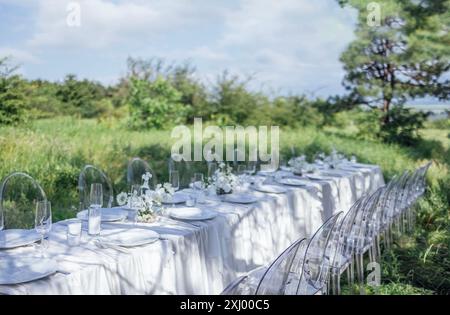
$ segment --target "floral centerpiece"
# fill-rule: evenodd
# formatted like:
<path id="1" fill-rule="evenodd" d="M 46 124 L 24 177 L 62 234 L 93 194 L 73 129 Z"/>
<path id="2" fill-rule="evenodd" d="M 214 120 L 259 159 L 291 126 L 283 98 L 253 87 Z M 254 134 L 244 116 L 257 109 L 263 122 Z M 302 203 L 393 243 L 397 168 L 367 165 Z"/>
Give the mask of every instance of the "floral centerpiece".
<path id="1" fill-rule="evenodd" d="M 210 180 L 208 188 L 215 190 L 218 195 L 228 194 L 232 193 L 234 188 L 236 188 L 239 182 L 238 177 L 232 173 L 232 167 L 231 167 L 223 162 L 219 164 L 218 168 L 212 176 Z"/>
<path id="2" fill-rule="evenodd" d="M 142 177 L 143 183 L 139 192 L 135 191 L 128 193 L 122 192 L 116 196 L 117 202 L 119 206 L 127 205 L 128 208 L 137 210 L 136 219 L 139 222 L 152 222 L 156 219 L 156 215 L 163 210 L 162 207 L 162 201 L 172 197 L 174 193 L 171 183 L 158 184 L 155 188 L 155 190 L 150 190 L 148 182 L 152 177 L 150 173 L 146 172 Z"/>

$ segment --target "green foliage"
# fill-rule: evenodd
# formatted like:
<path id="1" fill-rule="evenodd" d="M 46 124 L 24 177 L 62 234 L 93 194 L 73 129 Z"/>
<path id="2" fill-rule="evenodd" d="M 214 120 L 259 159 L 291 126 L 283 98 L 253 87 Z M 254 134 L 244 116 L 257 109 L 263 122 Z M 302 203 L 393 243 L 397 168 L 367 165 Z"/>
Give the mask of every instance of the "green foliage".
<path id="1" fill-rule="evenodd" d="M 450 119 L 448 118 L 446 119 L 441 119 L 435 120 L 431 122 L 430 121 L 427 125 L 431 128 L 446 130 L 450 130 Z"/>
<path id="2" fill-rule="evenodd" d="M 396 106 L 404 104 L 406 100 L 427 96 L 433 96 L 443 100 L 448 99 L 450 90 L 448 78 L 444 75 L 450 70 L 450 47 L 448 43 L 448 26 L 450 22 L 450 1 L 392 1 L 386 0 L 374 2 L 380 7 L 381 14 L 379 26 L 370 25 L 367 20 L 369 15 L 378 13 L 368 11 L 368 1 L 360 0 L 339 1 L 357 9 L 359 13 L 356 38 L 342 55 L 341 60 L 347 73 L 344 80 L 344 85 L 355 97 L 354 105 L 364 104 L 374 108 L 380 108 L 383 112 L 380 136 L 384 140 L 410 144 L 417 136 L 417 128 L 421 126 L 420 117 Z"/>
<path id="3" fill-rule="evenodd" d="M 164 129 L 185 122 L 185 114 L 186 108 L 180 103 L 181 95 L 169 82 L 161 77 L 158 77 L 155 81 L 151 82 L 142 79 L 134 78 L 130 78 L 130 96 L 128 101 L 130 112 L 129 125 L 135 129 L 149 129 L 147 128 Z"/>
<path id="4" fill-rule="evenodd" d="M 99 101 L 106 96 L 105 88 L 100 84 L 85 79 L 83 80 L 77 80 L 76 76 L 69 74 L 65 78 L 63 83 L 59 84 L 56 93 L 56 97 L 63 105 L 63 111 L 67 114 L 77 115 L 86 118 L 92 118 L 103 111 L 100 109 L 96 108 L 96 102 Z"/>
<path id="5" fill-rule="evenodd" d="M 16 69 L 15 67 L 10 67 L 7 58 L 0 59 L 0 125 L 10 125 L 17 124 L 25 120 L 26 109 L 25 90 L 25 81 L 18 75 L 13 74 Z"/>
<path id="6" fill-rule="evenodd" d="M 389 113 L 385 113 L 382 119 L 383 123 L 380 130 L 379 137 L 386 142 L 394 142 L 406 145 L 414 145 L 420 137 L 418 132 L 423 127 L 427 114 L 420 112 L 413 112 L 409 109 L 399 105 L 392 108 Z M 386 120 L 385 115 L 389 115 Z"/>
<path id="7" fill-rule="evenodd" d="M 246 80 L 240 80 L 239 76 L 231 75 L 225 71 L 222 75 L 218 76 L 212 92 L 210 105 L 211 109 L 211 118 L 217 123 L 222 125 L 243 123 L 248 119 L 254 111 L 265 99 L 256 94 L 250 92 L 247 87 L 250 80 L 250 78 Z"/>

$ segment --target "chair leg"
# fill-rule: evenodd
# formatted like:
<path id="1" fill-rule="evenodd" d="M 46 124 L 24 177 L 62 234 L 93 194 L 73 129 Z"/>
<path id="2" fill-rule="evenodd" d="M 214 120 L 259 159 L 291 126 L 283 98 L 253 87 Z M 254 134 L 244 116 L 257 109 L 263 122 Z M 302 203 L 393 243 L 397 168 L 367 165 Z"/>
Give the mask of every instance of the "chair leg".
<path id="1" fill-rule="evenodd" d="M 338 269 L 335 273 L 334 281 L 335 283 L 335 292 L 332 293 L 335 295 L 341 295 L 340 280 L 340 272 Z"/>
<path id="2" fill-rule="evenodd" d="M 358 282 L 359 286 L 360 294 L 363 295 L 365 294 L 364 285 L 364 273 L 363 258 L 363 254 L 357 253 L 356 256 L 356 265 Z"/>
<path id="3" fill-rule="evenodd" d="M 369 258 L 370 262 L 371 262 L 375 261 L 374 256 L 373 247 L 370 247 L 369 250 Z"/>
<path id="4" fill-rule="evenodd" d="M 380 258 L 381 261 L 381 250 L 380 241 L 381 235 L 379 234 L 377 234 L 376 239 L 376 243 L 378 258 Z"/>

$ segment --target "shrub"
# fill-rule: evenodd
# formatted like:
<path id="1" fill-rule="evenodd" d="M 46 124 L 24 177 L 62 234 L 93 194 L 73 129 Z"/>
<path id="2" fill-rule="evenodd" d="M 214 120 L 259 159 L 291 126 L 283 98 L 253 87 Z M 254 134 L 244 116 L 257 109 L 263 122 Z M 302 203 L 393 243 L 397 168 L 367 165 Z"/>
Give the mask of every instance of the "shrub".
<path id="1" fill-rule="evenodd" d="M 130 79 L 131 88 L 128 102 L 130 111 L 129 124 L 133 129 L 147 129 L 151 128 L 164 129 L 169 127 L 186 121 L 186 108 L 180 103 L 181 95 L 169 82 L 161 77 L 158 77 L 155 81 L 151 82 L 142 79 L 134 78 Z"/>

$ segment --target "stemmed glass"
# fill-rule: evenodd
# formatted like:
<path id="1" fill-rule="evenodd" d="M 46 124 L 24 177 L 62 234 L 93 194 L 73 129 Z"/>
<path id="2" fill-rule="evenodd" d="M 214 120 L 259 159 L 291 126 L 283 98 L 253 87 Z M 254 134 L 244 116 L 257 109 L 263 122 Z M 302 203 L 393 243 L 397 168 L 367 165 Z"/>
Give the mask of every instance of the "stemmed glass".
<path id="1" fill-rule="evenodd" d="M 0 231 L 2 231 L 4 227 L 4 220 L 3 213 L 3 209 L 0 209 Z"/>
<path id="2" fill-rule="evenodd" d="M 90 190 L 90 204 L 89 208 L 88 229 L 88 235 L 99 235 L 101 226 L 101 208 L 103 204 L 103 189 L 102 184 L 98 183 L 92 183 Z"/>
<path id="3" fill-rule="evenodd" d="M 169 174 L 169 180 L 171 185 L 175 192 L 179 190 L 180 183 L 179 182 L 179 172 L 175 170 L 171 170 Z M 173 202 L 172 207 L 176 206 L 175 205 Z"/>
<path id="4" fill-rule="evenodd" d="M 215 173 L 217 169 L 217 163 L 215 162 L 210 162 L 208 165 L 208 178 L 212 178 L 212 177 Z"/>
<path id="5" fill-rule="evenodd" d="M 41 235 L 40 246 L 41 256 L 44 257 L 44 248 L 45 250 L 44 241 L 45 235 L 50 232 L 52 224 L 51 204 L 48 200 L 43 200 L 36 203 L 35 224 L 35 230 Z"/>

